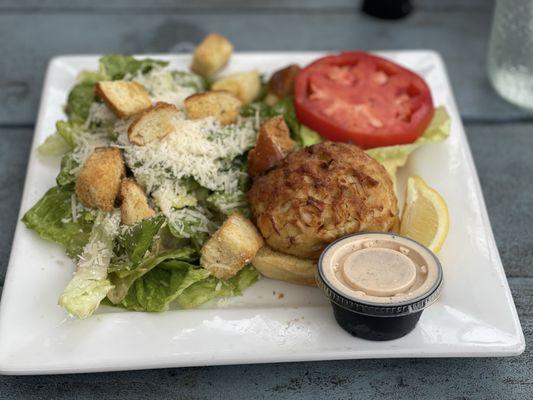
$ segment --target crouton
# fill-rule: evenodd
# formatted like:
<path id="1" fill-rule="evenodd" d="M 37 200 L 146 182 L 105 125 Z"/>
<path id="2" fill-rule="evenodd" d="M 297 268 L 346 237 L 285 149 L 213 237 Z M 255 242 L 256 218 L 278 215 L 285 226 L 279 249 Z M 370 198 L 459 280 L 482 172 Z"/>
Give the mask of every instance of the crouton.
<path id="1" fill-rule="evenodd" d="M 208 79 L 226 65 L 233 51 L 233 46 L 227 38 L 217 33 L 211 33 L 195 48 L 191 70 L 194 72 Z"/>
<path id="2" fill-rule="evenodd" d="M 115 200 L 119 193 L 121 180 L 125 175 L 125 167 L 122 155 L 121 150 L 115 147 L 105 147 L 95 149 L 85 162 L 76 180 L 75 189 L 77 196 L 84 206 L 99 209 L 105 211 L 113 211 Z"/>
<path id="3" fill-rule="evenodd" d="M 235 212 L 227 218 L 223 224 L 204 245 L 201 251 L 201 256 L 200 265 L 207 270 L 214 276 L 220 279 L 227 279 L 233 276 L 247 264 L 248 264 L 258 251 L 264 244 L 263 239 L 252 222 L 247 219 L 239 212 Z"/>
<path id="4" fill-rule="evenodd" d="M 250 177 L 255 178 L 261 174 L 266 172 L 275 166 L 288 155 L 287 154 L 294 150 L 294 143 L 290 137 L 289 130 L 282 116 L 278 116 L 268 120 L 261 125 L 258 136 L 255 148 L 250 151 L 248 155 L 248 173 Z"/>
<path id="5" fill-rule="evenodd" d="M 294 93 L 294 80 L 300 69 L 299 65 L 293 64 L 275 72 L 270 78 L 268 84 L 268 93 L 266 99 L 267 104 L 272 105 L 278 101 Z"/>
<path id="6" fill-rule="evenodd" d="M 224 125 L 235 123 L 239 115 L 242 102 L 229 92 L 221 91 L 208 91 L 210 92 L 199 93 L 188 97 L 185 101 L 184 105 L 187 118 L 192 119 L 199 119 L 209 117 L 213 117 L 219 121 Z"/>
<path id="7" fill-rule="evenodd" d="M 286 281 L 298 284 L 312 286 L 316 286 L 315 278 L 317 270 L 317 266 L 316 261 L 300 258 L 275 251 L 267 246 L 263 246 L 256 254 L 252 261 L 252 265 L 263 275 L 268 278 Z"/>
<path id="8" fill-rule="evenodd" d="M 155 211 L 148 205 L 147 198 L 143 190 L 133 179 L 126 178 L 122 180 L 120 188 L 121 208 L 121 220 L 122 224 L 131 225 L 136 224 L 144 219 L 149 218 L 155 215 Z"/>
<path id="9" fill-rule="evenodd" d="M 134 120 L 128 128 L 128 137 L 131 142 L 137 145 L 142 146 L 156 140 L 160 140 L 174 130 L 173 118 L 177 115 L 180 115 L 178 109 L 173 105 L 162 102 L 158 102 L 152 107 L 136 116 Z"/>
<path id="10" fill-rule="evenodd" d="M 149 95 L 144 86 L 137 82 L 127 81 L 99 81 L 95 87 L 95 94 L 102 99 L 118 118 L 126 118 L 131 116 L 148 108 L 152 105 Z"/>
<path id="11" fill-rule="evenodd" d="M 248 104 L 257 98 L 261 90 L 261 80 L 259 72 L 255 70 L 251 71 L 229 75 L 214 82 L 211 88 L 213 90 L 217 90 L 228 91 L 237 97 L 244 104 Z"/>

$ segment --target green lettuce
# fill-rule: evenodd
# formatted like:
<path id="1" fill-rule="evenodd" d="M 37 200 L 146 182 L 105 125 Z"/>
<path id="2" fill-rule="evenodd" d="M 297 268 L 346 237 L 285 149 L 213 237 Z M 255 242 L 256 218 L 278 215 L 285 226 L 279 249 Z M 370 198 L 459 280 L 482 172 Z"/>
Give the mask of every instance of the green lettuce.
<path id="1" fill-rule="evenodd" d="M 197 258 L 197 254 L 196 250 L 190 247 L 184 247 L 179 249 L 166 251 L 145 258 L 135 269 L 127 268 L 120 269 L 110 273 L 110 280 L 114 287 L 108 294 L 109 300 L 114 304 L 120 303 L 126 296 L 130 288 L 135 281 L 142 277 L 163 262 L 169 260 L 175 260 L 187 262 L 194 262 Z"/>
<path id="2" fill-rule="evenodd" d="M 115 54 L 109 54 L 100 58 L 99 65 L 99 74 L 106 77 L 107 80 L 119 80 L 123 78 L 127 75 L 133 75 L 139 73 L 137 72 L 146 73 L 155 67 L 163 67 L 168 65 L 168 62 L 159 60 L 148 59 L 139 60 L 129 55 Z"/>
<path id="3" fill-rule="evenodd" d="M 69 283 L 59 298 L 59 303 L 68 313 L 82 319 L 90 317 L 113 286 L 107 278 L 107 269 L 113 253 L 113 244 L 120 222 L 120 213 L 116 211 L 112 213 L 107 213 L 99 211 L 93 226 L 88 243 L 85 246 L 77 264 L 77 269 Z"/>
<path id="4" fill-rule="evenodd" d="M 212 276 L 209 277 L 192 285 L 182 292 L 176 299 L 178 305 L 182 308 L 193 308 L 215 298 L 228 297 L 241 295 L 245 289 L 257 281 L 260 276 L 258 272 L 250 264 L 240 271 L 233 277 L 225 281 L 220 280 Z"/>
<path id="5" fill-rule="evenodd" d="M 169 304 L 177 298 L 188 288 L 192 285 L 207 278 L 210 273 L 206 270 L 182 261 L 174 260 L 170 260 L 162 263 L 156 268 L 152 270 L 142 277 L 136 280 L 129 290 L 126 296 L 119 305 L 125 308 L 137 311 L 159 312 L 168 310 Z"/>
<path id="6" fill-rule="evenodd" d="M 56 178 L 56 182 L 58 186 L 64 186 L 75 182 L 76 178 L 71 172 L 74 168 L 78 166 L 78 164 L 73 158 L 72 151 L 63 156 L 60 167 L 60 171 Z"/>
<path id="7" fill-rule="evenodd" d="M 270 109 L 269 112 L 269 117 L 277 116 L 278 115 L 282 115 L 290 131 L 292 137 L 298 144 L 302 145 L 300 134 L 300 130 L 301 126 L 297 118 L 292 97 L 287 97 L 276 102 Z"/>
<path id="8" fill-rule="evenodd" d="M 318 133 L 303 125 L 302 124 L 299 132 L 300 142 L 302 146 L 303 147 L 307 147 L 315 144 L 320 143 L 324 140 Z"/>
<path id="9" fill-rule="evenodd" d="M 135 268 L 142 260 L 145 256 L 147 252 L 152 246 L 154 238 L 159 231 L 165 220 L 164 216 L 160 215 L 151 218 L 145 219 L 130 227 L 123 233 L 117 237 L 117 254 L 127 254 L 130 265 L 130 269 Z"/>
<path id="10" fill-rule="evenodd" d="M 49 135 L 41 145 L 37 149 L 40 154 L 45 155 L 52 156 L 61 155 L 66 153 L 72 150 L 72 148 L 57 131 L 55 134 Z"/>
<path id="11" fill-rule="evenodd" d="M 231 214 L 235 211 L 239 211 L 248 218 L 252 215 L 246 200 L 246 196 L 244 192 L 239 192 L 232 194 L 224 192 L 214 192 L 204 200 L 210 209 L 219 213 L 225 216 L 229 216 Z"/>
<path id="12" fill-rule="evenodd" d="M 83 82 L 75 85 L 68 95 L 66 110 L 69 120 L 69 121 L 77 123 L 84 123 L 88 116 L 92 104 L 96 99 L 94 92 L 95 84 L 91 82 Z"/>
<path id="13" fill-rule="evenodd" d="M 198 92 L 201 92 L 207 90 L 208 84 L 206 80 L 200 76 L 189 72 L 183 71 L 172 71 L 172 76 L 174 80 L 179 86 L 188 87 L 193 89 Z"/>
<path id="14" fill-rule="evenodd" d="M 96 83 L 100 81 L 107 80 L 109 80 L 108 79 L 107 75 L 99 71 L 81 71 L 78 75 L 76 79 L 78 83 Z"/>
<path id="15" fill-rule="evenodd" d="M 45 195 L 29 210 L 23 216 L 22 221 L 28 228 L 34 230 L 41 238 L 64 246 L 68 255 L 74 257 L 80 253 L 89 238 L 93 223 L 93 217 L 90 212 L 86 212 L 78 216 L 77 220 L 73 222 L 72 215 L 72 196 L 75 196 L 73 183 L 67 185 L 54 187 L 47 191 Z"/>
<path id="16" fill-rule="evenodd" d="M 73 150 L 76 144 L 76 139 L 78 135 L 80 135 L 82 128 L 80 124 L 72 121 L 58 121 L 56 124 L 56 132 L 52 135 L 48 136 L 46 139 L 38 148 L 39 153 L 43 155 L 61 155 Z"/>
<path id="17" fill-rule="evenodd" d="M 283 116 L 291 134 L 291 138 L 301 147 L 306 147 L 320 142 L 323 140 L 319 134 L 306 127 L 299 122 L 296 115 L 293 98 L 290 96 L 280 100 L 270 107 L 264 102 L 256 102 L 246 106 L 241 109 L 241 116 L 246 117 L 253 117 L 258 115 L 261 120 L 268 119 L 279 115 Z"/>
<path id="18" fill-rule="evenodd" d="M 370 149 L 365 152 L 385 166 L 388 172 L 394 177 L 397 168 L 405 165 L 410 154 L 415 150 L 424 144 L 434 142 L 440 142 L 446 139 L 449 135 L 451 124 L 451 119 L 444 106 L 439 106 L 436 109 L 432 120 L 422 135 L 414 142 L 409 144 L 381 147 Z"/>

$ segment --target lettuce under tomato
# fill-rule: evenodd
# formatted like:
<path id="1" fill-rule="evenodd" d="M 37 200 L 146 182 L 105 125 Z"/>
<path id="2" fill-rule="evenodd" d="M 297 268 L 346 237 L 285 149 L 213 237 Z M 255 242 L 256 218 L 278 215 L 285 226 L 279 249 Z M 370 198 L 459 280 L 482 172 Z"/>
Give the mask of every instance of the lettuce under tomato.
<path id="1" fill-rule="evenodd" d="M 434 115 L 430 123 L 424 132 L 415 142 L 408 144 L 380 147 L 366 150 L 367 153 L 383 165 L 391 175 L 395 175 L 396 169 L 405 165 L 410 154 L 415 150 L 424 144 L 434 142 L 440 142 L 446 139 L 449 135 L 451 127 L 451 120 L 449 115 L 444 106 L 440 106 L 435 109 Z"/>

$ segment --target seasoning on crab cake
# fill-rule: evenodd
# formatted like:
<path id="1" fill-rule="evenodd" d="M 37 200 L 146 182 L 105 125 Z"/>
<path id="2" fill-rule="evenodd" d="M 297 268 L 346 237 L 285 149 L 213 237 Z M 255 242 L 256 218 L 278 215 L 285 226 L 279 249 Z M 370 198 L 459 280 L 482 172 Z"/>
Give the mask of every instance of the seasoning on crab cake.
<path id="1" fill-rule="evenodd" d="M 269 246 L 278 251 L 304 258 L 317 258 L 326 245 L 342 236 L 362 231 L 389 231 L 396 221 L 398 212 L 397 203 L 392 181 L 383 166 L 353 144 L 325 142 L 291 153 L 277 166 L 255 180 L 249 192 L 248 197 L 255 222 Z"/>

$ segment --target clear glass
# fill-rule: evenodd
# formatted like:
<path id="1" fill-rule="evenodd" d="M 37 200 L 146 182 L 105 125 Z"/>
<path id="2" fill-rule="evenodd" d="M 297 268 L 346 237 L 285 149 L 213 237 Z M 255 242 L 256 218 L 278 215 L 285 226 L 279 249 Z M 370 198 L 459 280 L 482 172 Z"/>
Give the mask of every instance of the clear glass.
<path id="1" fill-rule="evenodd" d="M 489 47 L 488 64 L 488 72 L 490 80 L 496 91 L 505 99 L 514 104 L 527 109 L 533 112 L 533 0 L 497 0 L 495 10 Z"/>

